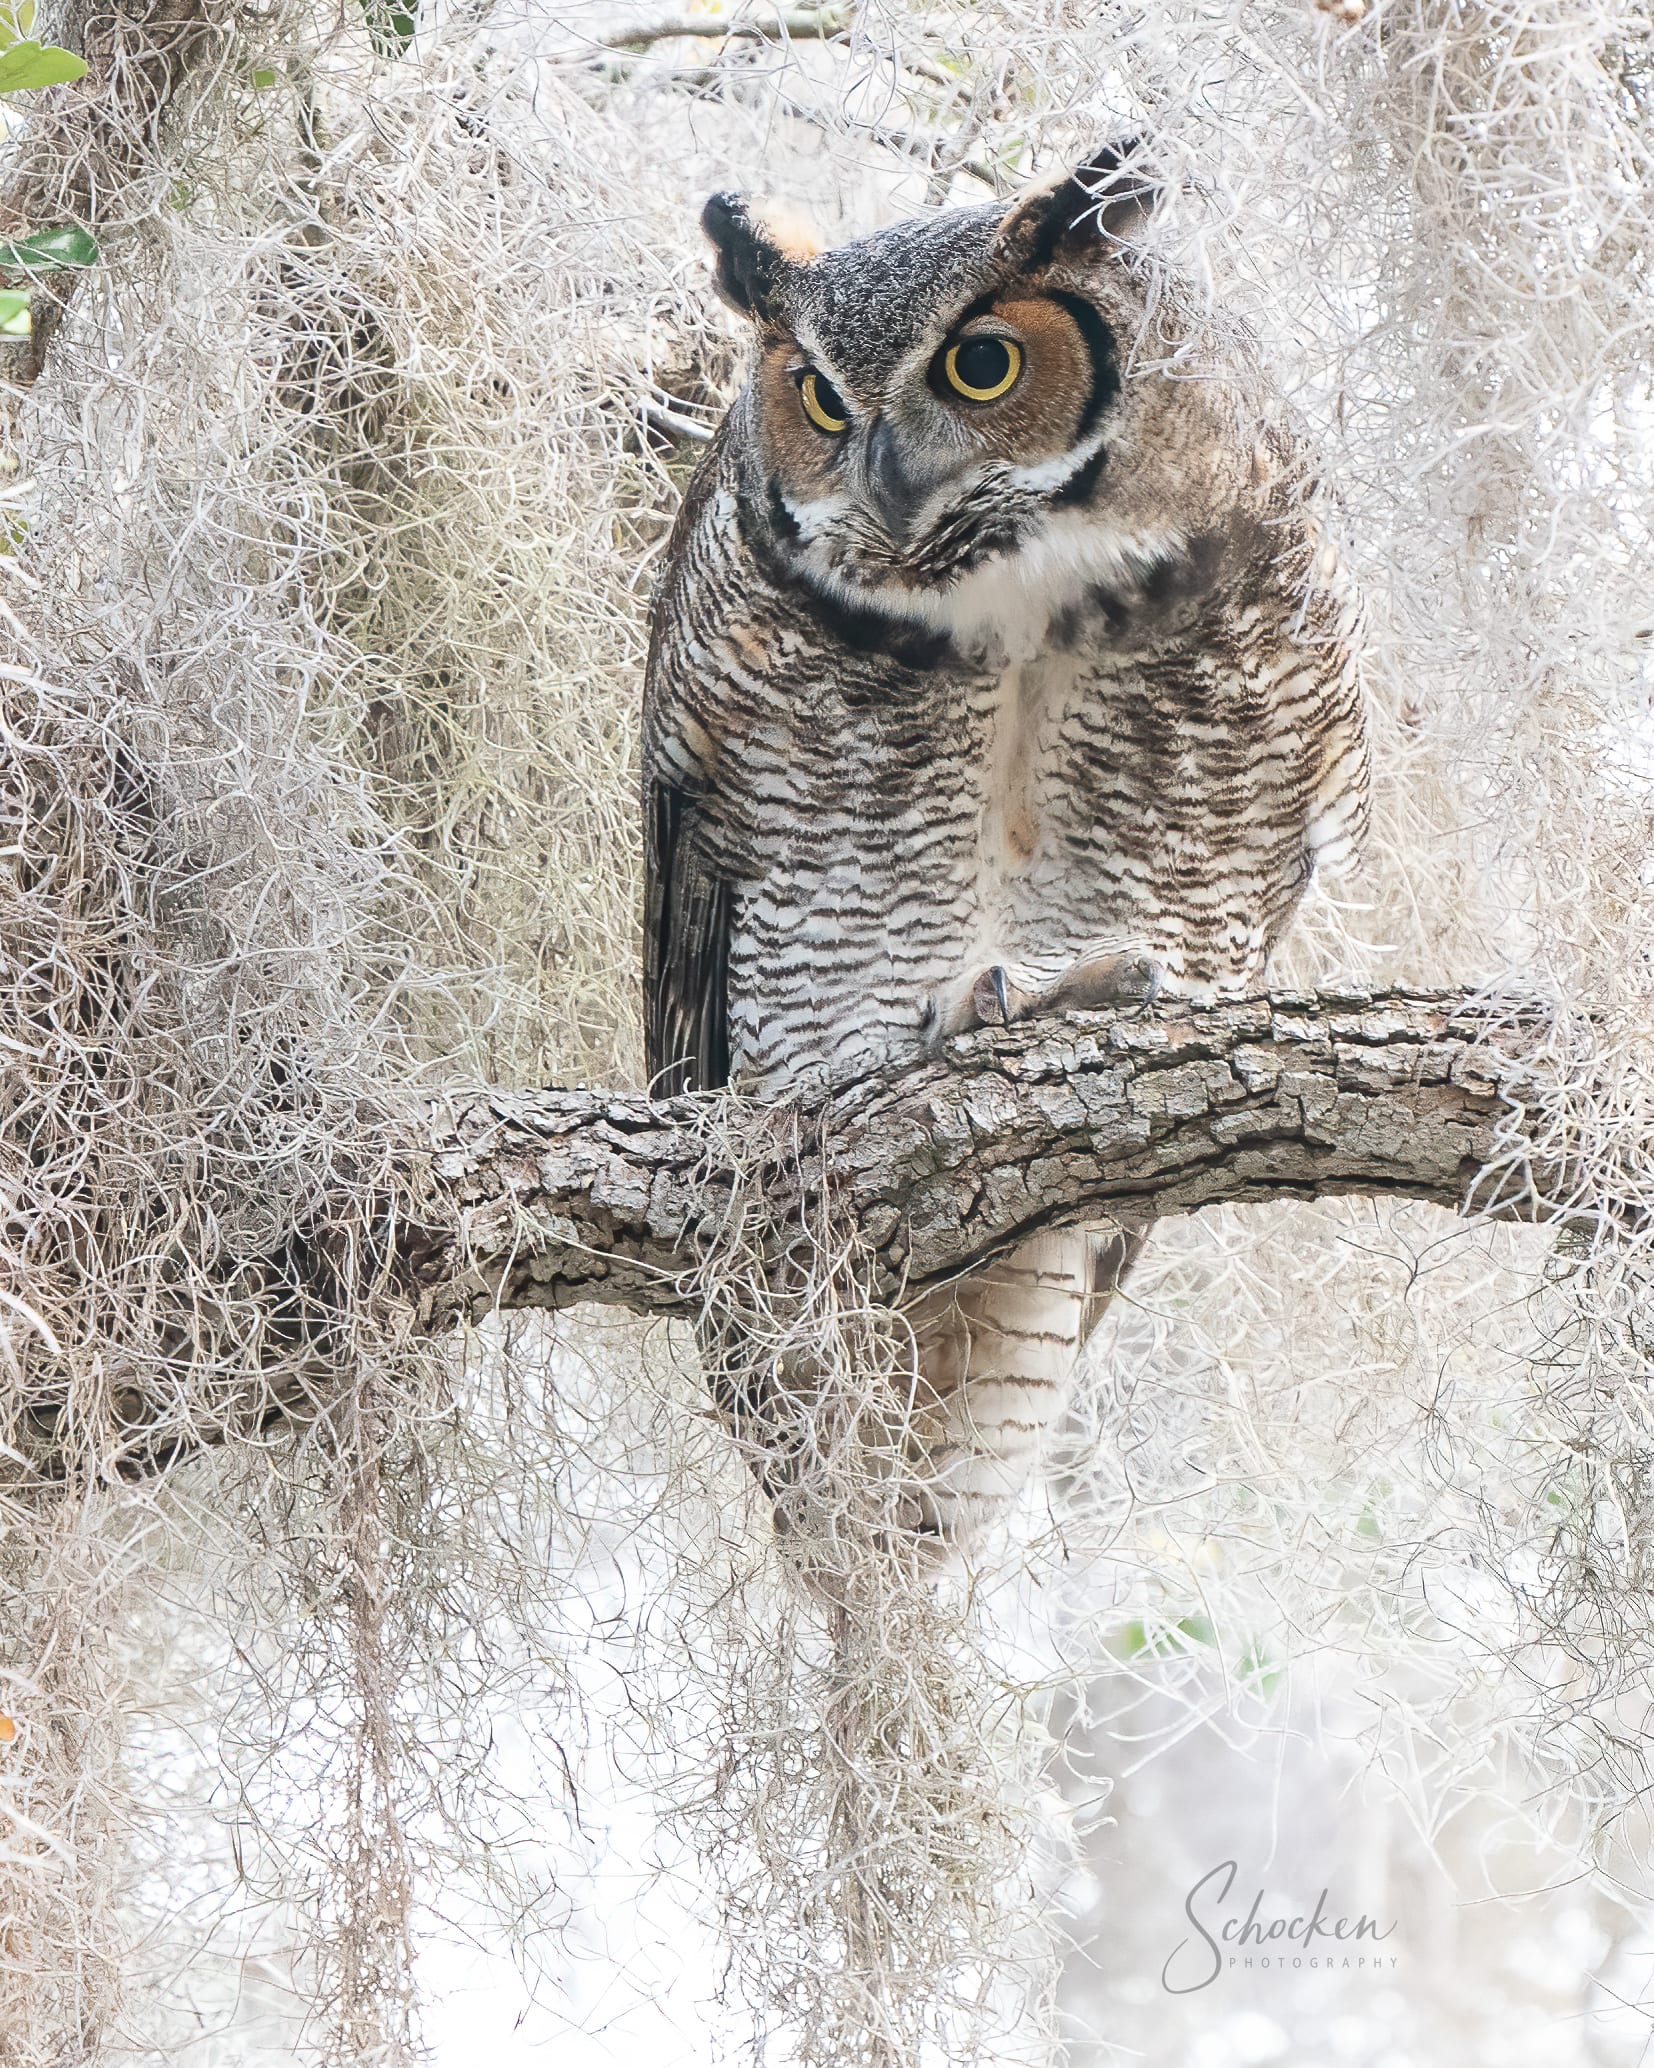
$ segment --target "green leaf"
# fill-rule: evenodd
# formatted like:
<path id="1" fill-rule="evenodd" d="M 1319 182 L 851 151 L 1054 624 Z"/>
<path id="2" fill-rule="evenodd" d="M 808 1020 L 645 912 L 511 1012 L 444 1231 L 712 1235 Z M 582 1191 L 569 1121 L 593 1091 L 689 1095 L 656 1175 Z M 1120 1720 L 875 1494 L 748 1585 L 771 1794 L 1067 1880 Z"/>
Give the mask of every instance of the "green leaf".
<path id="1" fill-rule="evenodd" d="M 0 94 L 33 89 L 79 80 L 85 73 L 88 66 L 83 58 L 67 50 L 25 39 L 0 52 Z"/>
<path id="2" fill-rule="evenodd" d="M 394 58 L 404 54 L 414 38 L 418 20 L 418 0 L 412 0 L 411 6 L 404 0 L 361 0 L 371 45 L 378 56 Z"/>
<path id="3" fill-rule="evenodd" d="M 1119 1658 L 1129 1661 L 1138 1657 L 1150 1646 L 1145 1623 L 1140 1619 L 1133 1619 L 1124 1624 L 1115 1637 L 1111 1647 Z"/>
<path id="4" fill-rule="evenodd" d="M 266 90 L 276 85 L 278 76 L 275 70 L 267 68 L 258 68 L 251 74 L 251 83 L 256 90 Z"/>
<path id="5" fill-rule="evenodd" d="M 1180 1619 L 1173 1625 L 1151 1633 L 1144 1621 L 1135 1618 L 1122 1626 L 1110 1643 L 1116 1657 L 1128 1661 L 1144 1657 L 1169 1658 L 1188 1653 L 1193 1646 L 1209 1646 L 1215 1644 L 1215 1631 L 1209 1619 L 1203 1615 L 1193 1614 Z"/>
<path id="6" fill-rule="evenodd" d="M 27 292 L 0 291 L 0 337 L 25 337 L 31 334 L 29 296 Z"/>
<path id="7" fill-rule="evenodd" d="M 1240 1661 L 1239 1674 L 1259 1695 L 1267 1699 L 1275 1693 L 1284 1678 L 1283 1668 L 1262 1644 L 1254 1642 Z"/>
<path id="8" fill-rule="evenodd" d="M 32 233 L 20 241 L 0 240 L 0 270 L 36 272 L 93 266 L 100 260 L 98 246 L 90 234 L 80 226 L 68 225 Z"/>
<path id="9" fill-rule="evenodd" d="M 0 0 L 0 51 L 9 48 L 27 36 L 33 27 L 35 12 L 34 0 Z"/>

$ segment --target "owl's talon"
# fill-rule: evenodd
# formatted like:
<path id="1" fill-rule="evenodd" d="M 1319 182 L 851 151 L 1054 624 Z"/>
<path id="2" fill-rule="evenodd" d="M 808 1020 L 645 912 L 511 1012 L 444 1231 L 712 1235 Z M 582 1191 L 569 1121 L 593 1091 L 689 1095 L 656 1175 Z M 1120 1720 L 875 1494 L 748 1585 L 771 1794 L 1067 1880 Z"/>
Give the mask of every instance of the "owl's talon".
<path id="1" fill-rule="evenodd" d="M 1023 990 L 1012 981 L 1002 965 L 993 965 L 977 976 L 949 1032 L 959 1033 L 986 1026 L 1007 1026 L 1039 1009 L 1040 996 Z"/>
<path id="2" fill-rule="evenodd" d="M 1041 1005 L 1046 1010 L 1092 1010 L 1131 1005 L 1146 1013 L 1164 988 L 1166 972 L 1163 964 L 1147 953 L 1126 953 L 1093 958 L 1075 965 L 1042 996 Z"/>
<path id="3" fill-rule="evenodd" d="M 982 1025 L 1009 1025 L 1011 1014 L 1009 986 L 1003 966 L 995 965 L 977 978 L 973 993 L 973 1003 L 978 1020 Z"/>
<path id="4" fill-rule="evenodd" d="M 1163 990 L 1166 974 L 1163 964 L 1146 953 L 1126 953 L 1095 957 L 1078 964 L 1041 992 L 1025 991 L 1010 978 L 1004 966 L 996 964 L 980 971 L 953 1012 L 942 1012 L 933 1001 L 927 1022 L 945 1035 L 957 1035 L 985 1027 L 1004 1027 L 1046 1012 L 1097 1010 L 1133 1006 L 1146 1012 Z"/>

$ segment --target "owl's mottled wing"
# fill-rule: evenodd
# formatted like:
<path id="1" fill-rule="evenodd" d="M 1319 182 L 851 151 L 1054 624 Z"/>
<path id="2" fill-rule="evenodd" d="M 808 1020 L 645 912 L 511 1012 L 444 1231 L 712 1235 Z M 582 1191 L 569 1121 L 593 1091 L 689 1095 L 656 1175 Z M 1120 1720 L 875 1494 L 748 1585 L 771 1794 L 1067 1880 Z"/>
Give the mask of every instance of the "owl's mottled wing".
<path id="1" fill-rule="evenodd" d="M 703 617 L 740 609 L 712 505 L 712 484 L 727 459 L 722 432 L 688 486 L 665 556 L 665 575 L 652 609 L 649 663 L 645 672 L 643 746 L 645 875 L 644 1004 L 646 1057 L 652 1089 L 660 1096 L 722 1088 L 730 1074 L 729 964 L 735 900 L 727 866 L 715 860 L 714 825 L 721 810 L 717 784 L 720 688 Z"/>
<path id="2" fill-rule="evenodd" d="M 732 911 L 732 888 L 712 871 L 700 834 L 700 812 L 691 793 L 653 773 L 647 780 L 645 856 L 646 886 L 645 1000 L 647 1065 L 656 1095 L 719 1088 L 729 1076 L 728 956 Z"/>

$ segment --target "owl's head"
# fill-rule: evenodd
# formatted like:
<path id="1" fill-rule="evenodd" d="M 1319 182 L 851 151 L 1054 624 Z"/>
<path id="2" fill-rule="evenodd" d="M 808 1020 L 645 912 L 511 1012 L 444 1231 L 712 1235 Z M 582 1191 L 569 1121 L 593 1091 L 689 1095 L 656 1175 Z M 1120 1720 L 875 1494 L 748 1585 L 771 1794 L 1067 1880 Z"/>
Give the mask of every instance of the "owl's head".
<path id="1" fill-rule="evenodd" d="M 721 296 L 755 325 L 757 368 L 736 413 L 749 514 L 787 575 L 834 604 L 959 635 L 987 632 L 1035 638 L 1090 591 L 1139 584 L 1176 565 L 1223 523 L 1245 487 L 1256 438 L 1245 433 L 1238 390 L 1191 341 L 1184 296 L 1138 241 L 1159 194 L 1130 144 L 1113 146 L 1016 200 L 918 217 L 836 250 L 821 251 L 805 226 L 735 195 L 714 195 L 703 212 Z"/>

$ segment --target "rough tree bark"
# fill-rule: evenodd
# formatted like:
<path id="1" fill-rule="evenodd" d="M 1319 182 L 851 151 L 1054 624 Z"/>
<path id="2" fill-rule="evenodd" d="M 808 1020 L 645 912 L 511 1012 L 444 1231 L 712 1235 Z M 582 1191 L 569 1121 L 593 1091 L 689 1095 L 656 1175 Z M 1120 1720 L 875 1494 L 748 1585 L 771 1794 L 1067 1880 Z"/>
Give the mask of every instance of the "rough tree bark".
<path id="1" fill-rule="evenodd" d="M 451 1230 L 410 1234 L 402 1255 L 425 1327 L 490 1310 L 605 1302 L 646 1312 L 682 1312 L 693 1303 L 688 1280 L 741 1183 L 764 1188 L 778 1242 L 825 1207 L 850 1219 L 867 1245 L 875 1289 L 886 1298 L 919 1291 L 1047 1226 L 1104 1217 L 1135 1224 L 1208 1206 L 1358 1193 L 1424 1199 L 1452 1210 L 1523 1219 L 1578 1218 L 1586 1193 L 1543 1060 L 1551 1016 L 1540 1007 L 1477 1002 L 1462 994 L 1294 994 L 1207 1008 L 1169 1005 L 1128 1017 L 1075 1014 L 962 1037 L 942 1055 L 780 1110 L 742 1113 L 735 1101 L 625 1097 L 593 1091 L 484 1092 L 457 1103 L 436 1123 L 429 1175 L 455 1212 Z"/>

